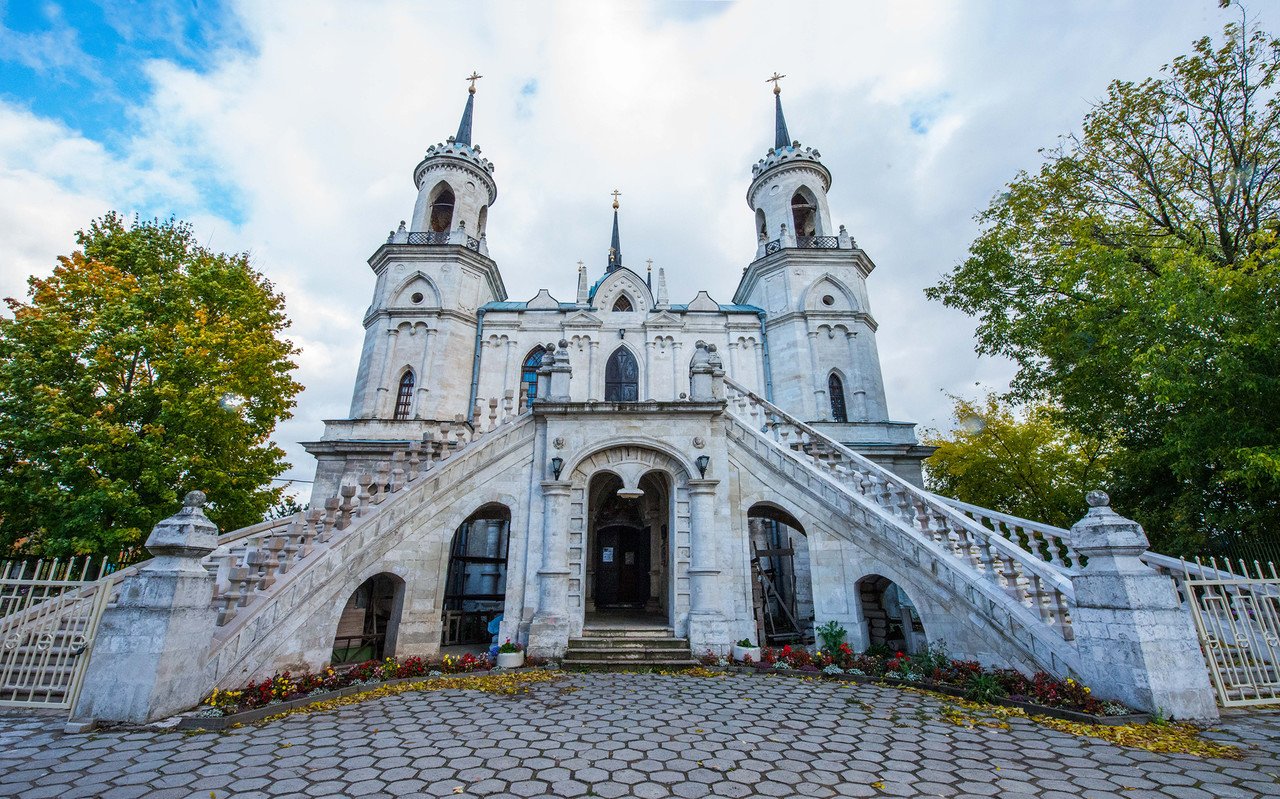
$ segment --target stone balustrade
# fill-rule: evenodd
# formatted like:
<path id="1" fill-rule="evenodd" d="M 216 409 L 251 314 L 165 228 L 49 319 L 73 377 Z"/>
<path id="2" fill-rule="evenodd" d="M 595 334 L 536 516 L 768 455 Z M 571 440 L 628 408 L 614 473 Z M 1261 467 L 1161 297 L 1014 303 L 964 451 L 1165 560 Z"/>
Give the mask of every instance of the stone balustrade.
<path id="1" fill-rule="evenodd" d="M 1009 598 L 1031 611 L 1043 625 L 1056 631 L 1066 642 L 1074 639 L 1070 618 L 1075 596 L 1066 566 L 1050 561 L 960 512 L 942 499 L 909 483 L 895 474 L 826 436 L 728 378 L 724 379 L 729 412 L 746 427 L 790 453 L 881 514 L 901 523 L 905 528 L 930 541 L 967 572 L 999 587 Z M 1045 546 L 1069 548 L 1060 535 L 1042 534 Z"/>
<path id="2" fill-rule="evenodd" d="M 1081 556 L 1072 550 L 1069 538 L 1069 531 L 1058 527 L 1001 513 L 946 497 L 935 495 L 939 501 L 955 509 L 964 515 L 1048 563 L 1055 563 L 1068 570 L 1082 566 Z"/>
<path id="3" fill-rule="evenodd" d="M 206 569 L 215 576 L 214 604 L 218 611 L 217 626 L 225 626 L 261 596 L 270 592 L 280 577 L 299 567 L 318 550 L 326 549 L 361 519 L 367 517 L 392 496 L 462 456 L 473 445 L 528 412 L 516 405 L 514 392 L 508 391 L 503 399 L 492 398 L 476 402 L 471 421 L 460 415 L 425 432 L 422 441 L 411 442 L 407 450 L 395 453 L 390 461 L 379 462 L 371 473 L 356 475 L 354 485 L 343 485 L 338 496 L 328 498 L 323 506 L 282 519 L 269 521 L 221 536 L 218 548 L 203 562 Z"/>

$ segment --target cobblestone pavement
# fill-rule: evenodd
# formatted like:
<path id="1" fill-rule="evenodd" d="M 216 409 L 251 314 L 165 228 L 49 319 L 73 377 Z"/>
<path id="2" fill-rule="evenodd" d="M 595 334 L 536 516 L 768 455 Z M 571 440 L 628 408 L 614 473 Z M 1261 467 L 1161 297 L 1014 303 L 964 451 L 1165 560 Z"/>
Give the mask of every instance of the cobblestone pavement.
<path id="1" fill-rule="evenodd" d="M 1007 729 L 963 728 L 941 720 L 937 698 L 887 688 L 776 677 L 689 677 L 601 674 L 535 684 L 527 694 L 508 697 L 461 691 L 416 692 L 219 733 L 141 730 L 62 735 L 57 719 L 0 718 L 0 796 L 37 797 L 334 797 L 470 796 L 501 797 L 902 796 L 1101 797 L 1202 799 L 1280 795 L 1280 711 L 1233 714 L 1214 738 L 1247 746 L 1244 761 L 1161 755 L 1061 733 L 1015 717 Z"/>

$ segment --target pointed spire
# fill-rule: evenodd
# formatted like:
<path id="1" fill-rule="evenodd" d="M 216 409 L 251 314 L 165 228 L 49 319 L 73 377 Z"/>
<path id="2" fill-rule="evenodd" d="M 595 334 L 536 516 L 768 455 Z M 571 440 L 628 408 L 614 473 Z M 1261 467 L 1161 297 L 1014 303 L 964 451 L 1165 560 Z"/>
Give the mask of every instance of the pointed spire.
<path id="1" fill-rule="evenodd" d="M 469 93 L 467 101 L 457 134 L 454 138 L 455 143 L 471 146 L 473 109 L 475 92 L 475 80 L 484 77 L 473 71 L 472 75 L 467 78 L 470 82 Z"/>
<path id="2" fill-rule="evenodd" d="M 623 265 L 620 244 L 618 215 L 619 203 L 617 197 L 621 195 L 617 189 L 612 192 L 614 198 L 613 205 L 614 213 L 611 246 L 610 246 L 607 272 L 611 272 Z"/>
<path id="3" fill-rule="evenodd" d="M 786 125 L 781 105 L 779 81 L 787 76 L 775 72 L 772 77 L 765 81 L 773 83 L 773 92 L 775 96 L 776 113 L 775 132 L 775 149 L 780 150 L 790 145 L 791 141 Z"/>

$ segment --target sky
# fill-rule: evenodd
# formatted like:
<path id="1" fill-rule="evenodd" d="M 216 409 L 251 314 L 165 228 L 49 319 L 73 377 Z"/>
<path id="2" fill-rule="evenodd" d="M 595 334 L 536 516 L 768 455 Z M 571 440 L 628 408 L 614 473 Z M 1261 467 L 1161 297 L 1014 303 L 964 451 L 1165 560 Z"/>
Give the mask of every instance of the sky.
<path id="1" fill-rule="evenodd" d="M 419 0 L 224 2 L 205 0 L 0 1 L 0 296 L 25 297 L 27 276 L 50 274 L 58 256 L 75 250 L 75 232 L 109 211 L 188 220 L 202 243 L 221 251 L 250 253 L 253 265 L 285 294 L 304 392 L 275 437 L 292 464 L 285 476 L 309 481 L 315 464 L 297 442 L 319 439 L 324 420 L 346 417 L 374 278 L 366 260 L 414 207 L 412 171 L 428 147 L 454 133 L 466 98 L 466 75 L 479 71 L 473 140 L 496 165 L 497 194 L 486 235 L 511 299 L 528 299 L 544 286 L 561 300 L 572 300 L 580 258 L 596 279 L 607 263 L 614 188 L 620 190 L 622 247 L 628 262 L 665 267 L 672 302 L 687 302 L 701 289 L 727 303 L 757 246 L 745 195 L 753 165 L 773 144 L 773 98 L 765 77 L 783 72 L 783 101 L 791 137 L 819 150 L 833 177 L 829 208 L 877 265 L 868 283 L 891 416 L 931 427 L 949 428 L 950 393 L 973 397 L 1008 386 L 1011 363 L 974 354 L 974 320 L 926 299 L 923 292 L 963 259 L 979 228 L 974 218 L 1020 170 L 1036 170 L 1059 136 L 1072 132 L 1112 79 L 1141 81 L 1240 14 L 1211 0 L 1082 0 L 1066 3 L 841 0 L 837 2 L 510 2 L 424 3 Z M 1249 15 L 1270 31 L 1268 9 L 1260 4 Z"/>

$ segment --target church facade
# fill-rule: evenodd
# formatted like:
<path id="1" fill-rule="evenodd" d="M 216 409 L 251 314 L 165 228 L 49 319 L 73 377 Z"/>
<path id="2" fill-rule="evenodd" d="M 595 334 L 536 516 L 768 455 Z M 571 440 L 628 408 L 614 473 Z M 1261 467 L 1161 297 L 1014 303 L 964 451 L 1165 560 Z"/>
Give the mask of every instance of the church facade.
<path id="1" fill-rule="evenodd" d="M 1089 514 L 1069 531 L 958 502 L 920 488 L 920 462 L 930 452 L 887 409 L 866 282 L 875 265 L 827 211 L 832 178 L 815 150 L 790 139 L 775 88 L 775 144 L 753 167 L 746 198 L 758 235 L 756 254 L 728 304 L 700 292 L 685 304 L 670 301 L 663 272 L 636 271 L 625 262 L 616 197 L 612 242 L 599 274 L 580 269 L 575 297 L 510 300 L 487 244 L 488 215 L 498 196 L 493 166 L 472 143 L 473 90 L 456 136 L 431 148 L 412 173 L 418 193 L 412 216 L 368 260 L 376 279 L 348 418 L 328 421 L 322 438 L 305 446 L 318 458 L 314 494 L 307 512 L 220 534 L 203 514 L 204 494 L 191 491 L 181 512 L 157 525 L 146 545 L 156 557 L 78 590 L 76 601 L 105 603 L 76 712 L 81 717 L 144 722 L 192 707 L 216 688 L 233 690 L 273 674 L 394 656 L 433 658 L 503 638 L 524 644 L 531 655 L 605 665 L 656 652 L 687 664 L 704 651 L 725 655 L 734 642 L 807 644 L 819 627 L 841 628 L 855 652 L 875 643 L 908 651 L 943 642 L 953 657 L 1086 680 L 1098 696 L 1192 720 L 1217 714 L 1192 620 L 1177 591 L 1186 566 L 1147 551 L 1142 528 L 1110 511 L 1106 494 L 1091 491 Z"/>
<path id="2" fill-rule="evenodd" d="M 580 636 L 585 619 L 608 610 L 638 610 L 687 636 L 697 576 L 688 529 L 695 496 L 720 509 L 729 508 L 728 483 L 694 466 L 700 456 L 724 458 L 714 409 L 691 391 L 692 369 L 700 354 L 714 371 L 916 484 L 929 449 L 916 443 L 913 424 L 890 421 L 866 282 L 875 265 L 843 227 L 832 224 L 826 196 L 833 181 L 817 150 L 791 140 L 776 92 L 774 145 L 753 168 L 746 199 L 758 233 L 757 251 L 730 303 L 719 302 L 703 290 L 684 304 L 669 299 L 664 269 L 636 271 L 624 261 L 615 191 L 612 239 L 600 275 L 580 265 L 575 296 L 562 301 L 543 289 L 526 301 L 508 299 L 498 265 L 488 255 L 488 215 L 498 196 L 493 166 L 472 142 L 474 86 L 455 137 L 432 147 L 412 173 L 418 196 L 411 216 L 368 260 L 376 281 L 348 419 L 327 421 L 323 439 L 306 445 L 318 463 L 312 498 L 314 508 L 415 441 L 444 440 L 460 429 L 482 429 L 493 418 L 532 409 L 540 422 L 530 448 L 537 461 L 558 455 L 570 463 L 570 506 L 575 509 L 568 533 L 567 628 Z M 442 644 L 475 641 L 486 617 L 510 619 L 503 634 L 528 640 L 532 650 L 560 654 L 564 641 L 540 642 L 531 621 L 538 611 L 531 588 L 539 580 L 537 532 L 511 529 L 544 501 L 548 486 L 519 472 L 508 487 L 513 502 L 460 525 L 445 574 Z M 694 649 L 713 648 L 728 634 L 755 639 L 764 608 L 797 640 L 812 639 L 813 599 L 806 538 L 793 526 L 760 517 L 745 526 L 727 522 L 708 544 L 736 556 L 735 566 L 700 579 L 719 605 L 714 635 L 695 635 Z M 521 574 L 511 569 L 510 546 L 523 540 L 530 556 Z M 749 559 L 767 571 L 773 595 L 753 588 Z M 609 466 L 626 445 L 643 452 L 640 466 Z M 752 533 L 759 551 L 791 552 L 785 557 L 748 558 Z M 912 631 L 899 614 L 891 626 L 904 640 Z M 525 595 L 524 608 L 512 607 L 511 594 Z M 695 495 L 681 481 L 701 482 Z"/>

